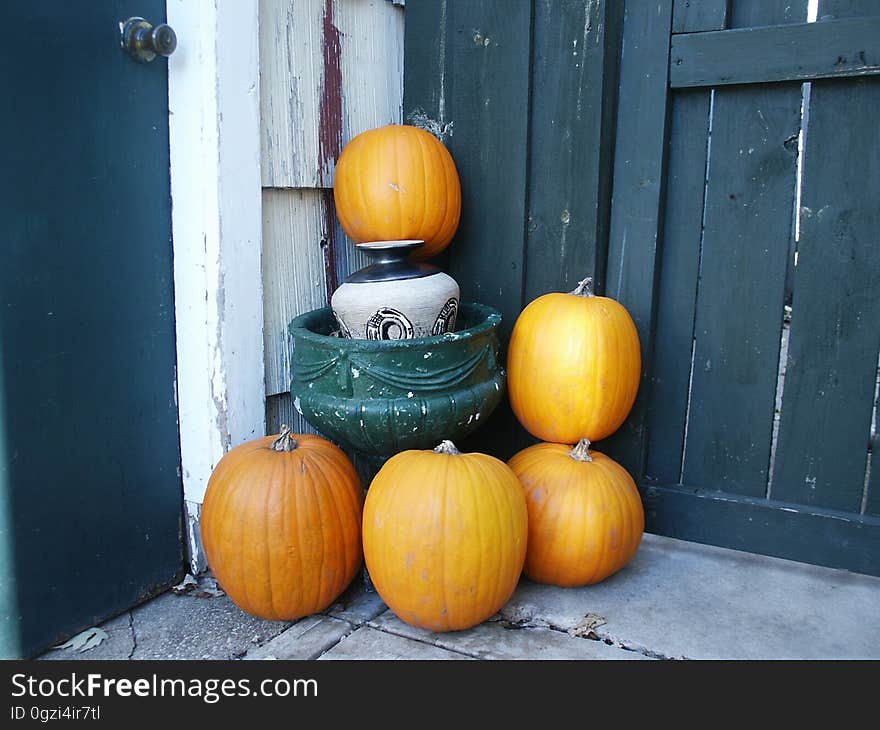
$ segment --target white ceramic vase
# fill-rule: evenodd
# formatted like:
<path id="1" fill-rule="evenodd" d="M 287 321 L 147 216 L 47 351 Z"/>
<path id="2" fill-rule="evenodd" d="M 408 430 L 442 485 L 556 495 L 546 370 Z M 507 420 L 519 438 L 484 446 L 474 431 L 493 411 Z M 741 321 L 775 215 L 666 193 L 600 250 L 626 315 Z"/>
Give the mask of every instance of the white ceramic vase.
<path id="1" fill-rule="evenodd" d="M 409 261 L 408 256 L 423 245 L 423 241 L 406 240 L 365 243 L 357 245 L 371 256 L 373 263 L 350 276 L 332 295 L 331 306 L 343 336 L 358 339 L 381 340 L 408 339 L 441 334 L 454 331 L 460 296 L 459 287 L 455 280 L 432 264 Z"/>

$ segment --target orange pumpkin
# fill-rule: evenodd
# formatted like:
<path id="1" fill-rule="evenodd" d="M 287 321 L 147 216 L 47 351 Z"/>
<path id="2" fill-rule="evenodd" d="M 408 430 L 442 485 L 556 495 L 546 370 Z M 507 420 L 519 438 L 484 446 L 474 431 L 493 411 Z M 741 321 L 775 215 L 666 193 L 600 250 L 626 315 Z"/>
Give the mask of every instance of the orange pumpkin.
<path id="1" fill-rule="evenodd" d="M 573 448 L 564 444 L 539 443 L 521 451 L 507 462 L 519 479 L 525 493 L 529 517 L 528 549 L 523 573 L 534 581 L 567 587 L 594 584 L 617 572 L 631 560 L 640 543 L 644 528 L 644 512 L 636 485 L 626 470 L 609 457 L 589 449 L 589 440 L 583 439 Z"/>
<path id="2" fill-rule="evenodd" d="M 420 128 L 404 125 L 389 125 L 360 133 L 346 144 L 336 164 L 334 180 L 334 197 L 337 217 L 345 233 L 357 243 L 393 240 L 425 240 L 425 245 L 413 257 L 421 259 L 434 256 L 448 246 L 458 226 L 461 208 L 461 193 L 459 177 L 450 153 L 436 137 Z"/>
<path id="3" fill-rule="evenodd" d="M 584 279 L 572 293 L 549 293 L 535 299 L 522 311 L 514 325 L 508 351 L 508 392 L 513 411 L 524 428 L 540 440 L 557 443 L 573 443 L 583 436 L 597 441 L 615 432 L 630 413 L 638 389 L 641 367 L 638 333 L 628 311 L 614 299 L 594 295 L 590 289 L 590 279 Z"/>
<path id="4" fill-rule="evenodd" d="M 244 611 L 266 619 L 291 621 L 326 609 L 351 582 L 363 560 L 360 533 L 363 494 L 361 484 L 351 462 L 339 448 L 319 436 L 293 433 L 284 425 L 281 435 L 256 439 L 237 446 L 224 455 L 210 477 L 199 521 L 208 563 L 226 594 Z"/>
<path id="5" fill-rule="evenodd" d="M 437 632 L 463 629 L 473 626 L 493 615 L 511 597 L 520 576 L 526 551 L 527 513 L 523 493 L 515 475 L 501 460 L 479 453 L 462 454 L 447 440 L 433 450 L 408 450 L 395 455 L 379 470 L 368 491 L 364 509 L 363 537 L 365 561 L 372 581 L 379 595 L 400 619 L 414 626 Z"/>

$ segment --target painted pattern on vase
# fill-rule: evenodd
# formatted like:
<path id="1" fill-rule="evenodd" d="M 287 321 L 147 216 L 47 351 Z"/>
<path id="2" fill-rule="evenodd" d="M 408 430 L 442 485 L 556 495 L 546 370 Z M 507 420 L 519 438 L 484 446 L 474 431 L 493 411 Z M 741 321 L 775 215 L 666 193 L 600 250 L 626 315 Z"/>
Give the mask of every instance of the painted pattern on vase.
<path id="1" fill-rule="evenodd" d="M 341 336 L 356 339 L 381 340 L 411 339 L 454 332 L 461 291 L 456 281 L 432 264 L 409 261 L 408 256 L 422 246 L 422 241 L 391 241 L 362 244 L 358 247 L 373 257 L 374 263 L 351 275 L 332 295 L 331 304 Z"/>

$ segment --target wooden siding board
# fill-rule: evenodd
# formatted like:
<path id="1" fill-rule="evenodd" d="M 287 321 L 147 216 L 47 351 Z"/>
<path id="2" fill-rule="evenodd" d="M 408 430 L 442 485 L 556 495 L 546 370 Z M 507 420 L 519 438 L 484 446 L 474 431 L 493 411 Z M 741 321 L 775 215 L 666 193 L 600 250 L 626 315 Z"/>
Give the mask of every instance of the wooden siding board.
<path id="1" fill-rule="evenodd" d="M 321 190 L 281 190 L 263 189 L 263 249 L 264 333 L 266 394 L 271 395 L 290 390 L 290 357 L 291 345 L 287 328 L 290 321 L 299 314 L 327 305 L 326 275 L 322 242 L 328 238 Z"/>
<path id="2" fill-rule="evenodd" d="M 658 247 L 658 236 L 662 235 L 662 218 L 667 138 L 668 55 L 672 17 L 672 0 L 661 0 L 648 10 L 642 5 L 626 8 L 621 56 L 612 203 L 605 294 L 620 301 L 633 317 L 640 337 L 643 373 L 639 393 L 629 418 L 617 433 L 598 446 L 617 460 L 638 480 L 644 475 L 645 443 L 645 423 L 651 362 Z"/>
<path id="3" fill-rule="evenodd" d="M 585 276 L 592 276 L 597 287 L 602 286 L 608 230 L 612 145 L 603 142 L 613 134 L 613 109 L 616 96 L 616 53 L 609 53 L 608 46 L 615 46 L 619 29 L 618 4 L 585 3 L 581 0 L 568 0 L 552 5 L 537 3 L 535 9 L 532 75 L 533 101 L 529 143 L 528 218 L 525 269 L 524 304 L 550 291 L 571 291 Z"/>
<path id="4" fill-rule="evenodd" d="M 727 495 L 716 492 L 659 487 L 646 487 L 643 497 L 646 515 L 646 529 L 650 532 L 695 542 L 720 546 L 873 575 L 880 575 L 880 518 L 828 511 L 778 501 Z"/>
<path id="5" fill-rule="evenodd" d="M 769 86 L 716 90 L 697 309 L 691 400 L 683 471 L 684 483 L 758 496 L 766 493 L 783 310 L 784 289 L 795 188 L 796 141 L 800 126 L 801 85 Z"/>
<path id="6" fill-rule="evenodd" d="M 725 29 L 727 21 L 729 0 L 675 0 L 673 12 L 672 33 L 686 33 L 704 31 Z"/>
<path id="7" fill-rule="evenodd" d="M 336 155 L 346 142 L 361 131 L 391 123 L 400 123 L 403 76 L 403 9 L 389 3 L 354 0 L 260 0 L 260 90 L 262 123 L 262 186 L 302 188 L 331 187 Z"/>
<path id="8" fill-rule="evenodd" d="M 657 319 L 648 418 L 648 449 L 646 478 L 676 484 L 680 476 L 688 398 L 702 227 L 706 164 L 709 130 L 710 92 L 706 90 L 689 90 L 672 95 L 672 104 L 666 204 L 657 309 Z"/>
<path id="9" fill-rule="evenodd" d="M 348 0 L 260 0 L 260 22 L 263 202 L 264 206 L 263 261 L 266 395 L 289 391 L 289 337 L 286 326 L 296 314 L 327 304 L 334 290 L 352 272 L 368 264 L 367 259 L 344 234 L 335 213 L 331 179 L 336 160 L 346 141 L 362 130 L 402 120 L 403 54 L 403 10 L 389 3 Z"/>
<path id="10" fill-rule="evenodd" d="M 368 264 L 367 258 L 344 233 L 334 213 L 332 190 L 324 189 L 291 190 L 265 188 L 263 192 L 263 284 L 265 375 L 267 396 L 289 391 L 291 342 L 287 328 L 290 321 L 297 315 L 328 304 L 335 288 L 352 272 Z"/>
<path id="11" fill-rule="evenodd" d="M 880 17 L 845 19 L 795 25 L 733 30 L 675 36 L 672 42 L 670 80 L 674 88 L 817 79 L 880 74 Z"/>
<path id="12" fill-rule="evenodd" d="M 880 79 L 813 82 L 805 151 L 798 260 L 795 272 L 791 330 L 772 495 L 784 500 L 858 512 L 861 504 L 871 424 L 880 338 L 880 257 L 876 256 L 880 221 L 880 129 L 870 121 L 880 106 Z"/>

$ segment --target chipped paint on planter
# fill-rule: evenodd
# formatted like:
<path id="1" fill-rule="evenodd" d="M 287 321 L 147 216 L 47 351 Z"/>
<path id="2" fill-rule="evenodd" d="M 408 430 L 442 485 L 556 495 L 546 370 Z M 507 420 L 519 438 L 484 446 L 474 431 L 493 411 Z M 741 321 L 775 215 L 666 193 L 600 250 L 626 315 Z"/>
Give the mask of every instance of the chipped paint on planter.
<path id="1" fill-rule="evenodd" d="M 500 363 L 497 328 L 502 318 L 496 309 L 475 303 L 461 303 L 459 332 L 404 340 L 358 340 L 335 336 L 336 324 L 331 308 L 317 309 L 295 318 L 289 328 L 294 344 L 291 391 L 307 421 L 326 436 L 369 456 L 385 457 L 410 448 L 433 448 L 441 439 L 459 439 L 477 429 L 503 398 L 506 373 Z"/>

